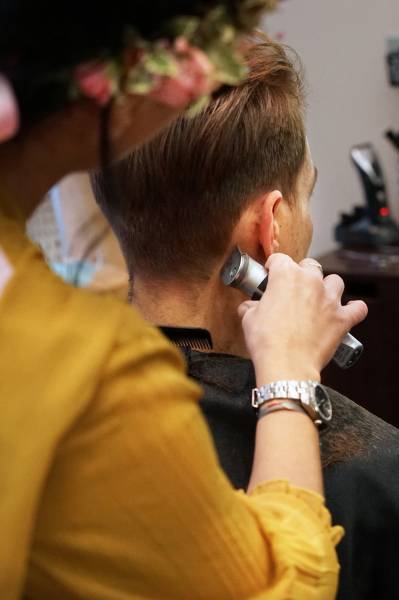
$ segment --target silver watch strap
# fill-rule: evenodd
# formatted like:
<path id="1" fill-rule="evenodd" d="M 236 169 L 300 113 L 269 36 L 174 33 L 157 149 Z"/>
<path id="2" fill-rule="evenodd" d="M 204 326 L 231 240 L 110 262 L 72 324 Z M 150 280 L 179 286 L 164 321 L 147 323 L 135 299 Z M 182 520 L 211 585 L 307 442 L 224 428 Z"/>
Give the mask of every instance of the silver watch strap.
<path id="1" fill-rule="evenodd" d="M 311 394 L 318 382 L 307 380 L 308 381 L 292 380 L 283 380 L 271 383 L 252 390 L 252 405 L 254 408 L 258 408 L 267 401 L 277 398 L 286 399 L 299 400 L 305 403 L 309 402 Z"/>

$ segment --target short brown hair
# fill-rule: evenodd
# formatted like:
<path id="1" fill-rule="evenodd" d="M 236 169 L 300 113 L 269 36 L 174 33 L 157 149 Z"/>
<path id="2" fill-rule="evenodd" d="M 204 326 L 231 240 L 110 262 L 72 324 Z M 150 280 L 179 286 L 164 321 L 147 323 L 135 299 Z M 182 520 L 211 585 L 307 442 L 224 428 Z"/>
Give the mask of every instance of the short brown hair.
<path id="1" fill-rule="evenodd" d="M 302 80 L 300 72 L 286 50 L 280 45 L 262 38 L 262 42 L 248 42 L 247 57 L 249 71 L 247 79 L 239 87 L 222 89 L 208 107 L 194 118 L 181 117 L 158 136 L 112 168 L 118 200 L 109 193 L 105 174 L 97 174 L 93 180 L 96 197 L 120 241 L 131 277 L 136 273 L 154 278 L 207 278 L 212 272 L 212 268 L 227 250 L 233 229 L 247 205 L 259 194 L 278 188 L 287 196 L 292 195 L 306 155 L 306 142 Z"/>

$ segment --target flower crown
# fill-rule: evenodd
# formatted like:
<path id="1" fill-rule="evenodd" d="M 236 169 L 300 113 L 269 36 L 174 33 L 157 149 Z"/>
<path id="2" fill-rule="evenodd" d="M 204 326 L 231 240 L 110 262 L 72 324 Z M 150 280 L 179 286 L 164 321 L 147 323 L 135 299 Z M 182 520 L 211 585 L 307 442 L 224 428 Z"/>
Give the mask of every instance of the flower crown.
<path id="1" fill-rule="evenodd" d="M 194 114 L 209 102 L 211 92 L 220 84 L 236 85 L 244 79 L 246 72 L 244 60 L 237 47 L 238 35 L 252 30 L 258 23 L 262 13 L 275 8 L 280 0 L 239 0 L 237 4 L 234 20 L 222 2 L 208 12 L 205 17 L 187 16 L 177 17 L 169 21 L 163 29 L 164 37 L 155 41 L 144 40 L 132 27 L 126 30 L 122 53 L 117 56 L 106 56 L 94 61 L 84 63 L 65 74 L 69 85 L 69 93 L 71 101 L 83 97 L 92 99 L 100 106 L 105 106 L 112 99 L 128 94 L 146 95 L 157 101 L 175 108 L 180 108 L 189 105 L 189 114 Z M 18 104 L 10 82 L 0 72 L 0 143 L 14 137 L 18 131 L 20 122 Z"/>

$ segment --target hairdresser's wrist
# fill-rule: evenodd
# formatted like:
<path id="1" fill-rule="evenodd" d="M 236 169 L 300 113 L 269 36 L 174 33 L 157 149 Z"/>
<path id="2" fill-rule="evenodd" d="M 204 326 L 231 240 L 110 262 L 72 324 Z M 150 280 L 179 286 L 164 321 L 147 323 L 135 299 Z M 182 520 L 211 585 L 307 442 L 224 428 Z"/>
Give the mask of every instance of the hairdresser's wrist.
<path id="1" fill-rule="evenodd" d="M 299 361 L 277 361 L 263 360 L 259 357 L 253 361 L 255 369 L 257 386 L 263 386 L 276 381 L 294 380 L 301 381 L 307 381 L 307 380 L 320 382 L 321 378 L 320 371 L 316 368 L 308 364 L 304 364 Z"/>

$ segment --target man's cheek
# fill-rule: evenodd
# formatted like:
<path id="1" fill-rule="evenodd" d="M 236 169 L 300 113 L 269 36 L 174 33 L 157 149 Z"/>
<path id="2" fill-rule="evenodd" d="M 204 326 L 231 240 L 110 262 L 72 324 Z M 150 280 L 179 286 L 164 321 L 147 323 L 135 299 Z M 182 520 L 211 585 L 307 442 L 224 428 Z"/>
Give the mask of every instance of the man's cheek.
<path id="1" fill-rule="evenodd" d="M 311 219 L 307 216 L 302 223 L 302 236 L 301 241 L 300 256 L 299 261 L 308 256 L 309 249 L 312 241 L 313 233 L 313 225 Z"/>
<path id="2" fill-rule="evenodd" d="M 309 216 L 308 223 L 308 242 L 306 250 L 308 252 L 312 241 L 313 235 L 313 223 L 310 217 Z"/>

